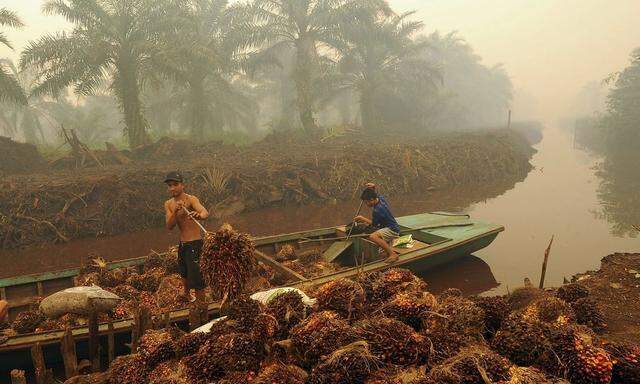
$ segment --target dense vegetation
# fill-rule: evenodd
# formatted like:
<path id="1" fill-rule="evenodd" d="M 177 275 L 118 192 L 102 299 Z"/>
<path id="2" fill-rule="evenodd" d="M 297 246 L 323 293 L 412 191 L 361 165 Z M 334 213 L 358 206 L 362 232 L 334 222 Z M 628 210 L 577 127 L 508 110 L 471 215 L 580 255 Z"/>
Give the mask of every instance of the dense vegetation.
<path id="1" fill-rule="evenodd" d="M 620 235 L 627 234 L 637 234 L 632 225 L 640 225 L 640 166 L 640 118 L 640 48 L 632 52 L 630 65 L 618 73 L 613 74 L 607 81 L 611 87 L 607 100 L 607 111 L 599 116 L 579 119 L 576 123 L 576 132 L 578 140 L 594 151 L 602 155 L 604 159 L 598 171 L 601 181 L 599 197 L 603 203 L 603 209 L 600 214 L 613 224 L 613 232 Z"/>
<path id="2" fill-rule="evenodd" d="M 414 13 L 396 14 L 384 0 L 258 0 L 229 4 L 227 0 L 51 0 L 44 3 L 43 12 L 63 16 L 72 25 L 69 31 L 46 35 L 29 43 L 21 53 L 19 66 L 5 60 L 0 65 L 0 133 L 35 143 L 47 141 L 62 125 L 75 129 L 82 140 L 92 144 L 124 135 L 127 145 L 134 148 L 162 135 L 188 135 L 195 139 L 218 138 L 225 133 L 252 136 L 259 130 L 300 129 L 311 135 L 335 127 L 356 125 L 368 130 L 418 131 L 491 125 L 504 121 L 511 98 L 511 83 L 503 67 L 485 67 L 467 44 L 455 34 L 424 34 L 424 22 L 416 20 Z M 0 10 L 0 27 L 22 27 L 22 21 L 12 11 Z M 0 44 L 11 45 L 0 30 Z"/>

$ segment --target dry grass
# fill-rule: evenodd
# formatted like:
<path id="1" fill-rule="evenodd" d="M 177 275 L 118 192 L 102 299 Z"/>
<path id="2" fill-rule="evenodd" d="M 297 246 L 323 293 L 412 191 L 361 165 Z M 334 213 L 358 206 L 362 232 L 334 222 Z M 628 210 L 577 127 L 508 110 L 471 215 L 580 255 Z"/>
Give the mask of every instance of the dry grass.
<path id="1" fill-rule="evenodd" d="M 201 177 L 204 181 L 206 185 L 210 188 L 214 195 L 218 196 L 222 196 L 227 190 L 230 177 L 228 173 L 221 169 L 215 168 L 205 168 L 202 172 Z"/>

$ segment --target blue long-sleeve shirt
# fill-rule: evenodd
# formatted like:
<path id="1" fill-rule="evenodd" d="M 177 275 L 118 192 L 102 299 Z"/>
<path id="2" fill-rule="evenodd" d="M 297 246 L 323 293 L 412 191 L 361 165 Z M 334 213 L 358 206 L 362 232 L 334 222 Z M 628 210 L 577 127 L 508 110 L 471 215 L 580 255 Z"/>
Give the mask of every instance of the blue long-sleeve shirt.
<path id="1" fill-rule="evenodd" d="M 372 226 L 379 229 L 384 228 L 389 228 L 398 234 L 400 232 L 400 228 L 390 209 L 388 204 L 382 195 L 378 195 L 379 202 L 373 207 L 372 214 Z"/>

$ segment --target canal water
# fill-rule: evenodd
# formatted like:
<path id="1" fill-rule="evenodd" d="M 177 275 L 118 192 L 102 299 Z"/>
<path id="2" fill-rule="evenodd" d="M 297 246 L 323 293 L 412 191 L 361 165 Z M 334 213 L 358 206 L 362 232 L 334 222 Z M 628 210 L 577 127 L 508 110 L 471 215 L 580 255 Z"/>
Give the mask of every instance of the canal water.
<path id="1" fill-rule="evenodd" d="M 600 259 L 609 253 L 628 251 L 640 251 L 640 240 L 623 234 L 613 234 L 611 228 L 616 224 L 603 218 L 599 189 L 600 182 L 595 169 L 600 159 L 583 150 L 574 148 L 572 136 L 567 130 L 550 127 L 545 129 L 542 141 L 536 145 L 537 152 L 532 160 L 535 169 L 520 182 L 503 182 L 476 188 L 462 188 L 451 191 L 433 191 L 423 195 L 399 196 L 388 199 L 396 216 L 438 210 L 463 211 L 483 220 L 502 224 L 507 228 L 489 248 L 438 269 L 429 271 L 419 271 L 435 292 L 450 287 L 461 288 L 466 294 L 502 293 L 521 285 L 526 276 L 537 284 L 545 249 L 553 236 L 546 281 L 548 285 L 559 285 L 564 278 L 585 270 L 598 268 Z M 0 252 L 1 277 L 55 270 L 77 266 L 89 255 L 114 260 L 136 257 L 147 254 L 152 250 L 161 251 L 177 241 L 177 236 L 161 228 L 100 239 L 84 239 L 65 244 L 26 250 Z M 276 234 L 347 223 L 357 207 L 357 202 L 349 201 L 281 208 L 275 207 L 238 215 L 227 220 L 238 229 L 256 235 Z M 214 228 L 220 223 L 208 223 L 209 228 Z"/>

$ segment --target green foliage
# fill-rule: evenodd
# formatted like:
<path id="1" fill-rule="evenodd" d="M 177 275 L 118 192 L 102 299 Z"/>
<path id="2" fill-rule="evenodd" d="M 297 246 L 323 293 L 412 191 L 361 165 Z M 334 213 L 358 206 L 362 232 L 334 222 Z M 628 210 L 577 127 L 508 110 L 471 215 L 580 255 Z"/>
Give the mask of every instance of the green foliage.
<path id="1" fill-rule="evenodd" d="M 7 102 L 25 105 L 27 101 L 26 95 L 12 72 L 10 66 L 6 66 L 6 62 L 0 62 L 0 102 Z M 5 27 L 20 28 L 24 26 L 17 14 L 5 8 L 0 8 L 0 27 Z M 4 32 L 0 29 L 0 46 L 3 45 L 13 50 L 11 43 Z"/>

